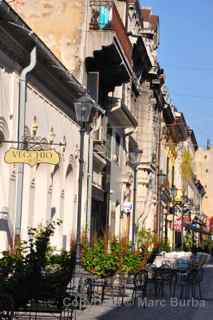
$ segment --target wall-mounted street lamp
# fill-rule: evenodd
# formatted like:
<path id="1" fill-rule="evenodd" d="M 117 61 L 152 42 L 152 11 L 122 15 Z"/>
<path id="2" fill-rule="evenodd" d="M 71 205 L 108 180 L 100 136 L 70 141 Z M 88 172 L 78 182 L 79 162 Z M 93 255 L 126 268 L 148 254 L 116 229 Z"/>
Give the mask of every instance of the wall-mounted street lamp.
<path id="1" fill-rule="evenodd" d="M 134 175 L 133 190 L 133 203 L 132 222 L 132 251 L 136 250 L 135 249 L 135 241 L 136 225 L 135 221 L 136 211 L 136 203 L 137 185 L 137 171 L 139 164 L 140 164 L 143 151 L 139 149 L 135 149 L 134 151 L 129 152 L 129 163 L 132 167 L 134 171 Z"/>
<path id="2" fill-rule="evenodd" d="M 87 125 L 90 121 L 92 109 L 95 108 L 103 114 L 106 112 L 96 104 L 94 100 L 93 100 L 88 96 L 86 95 L 79 98 L 74 104 L 75 113 L 76 119 L 80 126 L 80 144 L 79 167 L 78 190 L 78 199 L 77 220 L 77 224 L 76 247 L 76 251 L 75 272 L 75 276 L 80 278 L 80 258 L 81 238 L 81 225 L 82 203 L 82 192 L 83 180 L 84 158 L 84 141 L 86 129 Z"/>
<path id="3" fill-rule="evenodd" d="M 91 113 L 94 103 L 91 99 L 86 96 L 83 96 L 77 100 L 74 104 L 76 119 L 80 124 L 81 126 L 84 125 L 89 122 Z"/>

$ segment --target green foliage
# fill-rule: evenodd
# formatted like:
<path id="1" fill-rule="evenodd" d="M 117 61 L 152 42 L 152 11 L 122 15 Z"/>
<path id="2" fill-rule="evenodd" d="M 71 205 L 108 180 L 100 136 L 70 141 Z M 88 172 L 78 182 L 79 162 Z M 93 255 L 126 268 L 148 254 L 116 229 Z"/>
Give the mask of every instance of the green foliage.
<path id="1" fill-rule="evenodd" d="M 84 239 L 82 247 L 81 263 L 86 270 L 95 274 L 101 277 L 106 277 L 115 274 L 116 272 L 121 273 L 135 273 L 142 269 L 150 257 L 154 250 L 161 251 L 170 251 L 170 247 L 169 243 L 162 242 L 158 242 L 156 234 L 144 228 L 137 231 L 137 250 L 132 252 L 131 246 L 126 239 L 121 239 L 120 241 L 114 240 L 108 243 L 103 240 L 99 240 L 94 242 L 93 246 L 90 246 L 85 237 Z"/>
<path id="2" fill-rule="evenodd" d="M 203 244 L 202 244 L 204 251 L 208 252 L 206 253 L 211 253 L 213 250 L 213 240 L 209 238 L 204 240 L 203 239 Z"/>
<path id="3" fill-rule="evenodd" d="M 185 251 L 190 251 L 192 249 L 193 245 L 193 237 L 192 232 L 190 232 L 188 231 L 185 236 L 184 238 L 184 242 L 183 246 Z"/>
<path id="4" fill-rule="evenodd" d="M 88 243 L 85 241 L 83 247 L 81 261 L 82 264 L 86 270 L 94 273 L 101 277 L 105 277 L 113 274 L 118 270 L 119 258 L 117 254 L 116 253 L 118 249 L 118 248 L 114 243 L 113 250 L 111 253 L 107 253 L 105 249 L 104 241 L 102 240 L 98 240 L 91 248 Z"/>
<path id="5" fill-rule="evenodd" d="M 156 234 L 155 234 L 149 230 L 145 229 L 147 228 L 142 227 L 141 229 L 137 231 L 137 246 L 142 253 L 143 254 L 145 254 L 151 252 L 152 248 L 156 246 L 158 242 L 157 239 Z"/>
<path id="6" fill-rule="evenodd" d="M 169 251 L 171 251 L 171 247 L 168 241 L 167 242 L 165 241 L 161 241 L 159 244 L 159 248 L 158 246 L 159 251 L 171 252 Z"/>
<path id="7" fill-rule="evenodd" d="M 142 260 L 143 262 L 142 257 L 140 252 L 133 252 L 129 249 L 128 249 L 121 258 L 121 266 L 120 271 L 123 272 L 130 273 L 134 273 L 138 272 L 141 268 Z"/>
<path id="8" fill-rule="evenodd" d="M 16 307 L 23 306 L 31 299 L 37 300 L 43 297 L 55 299 L 62 299 L 67 285 L 72 275 L 74 263 L 73 253 L 62 252 L 62 253 L 55 256 L 50 248 L 50 238 L 54 233 L 55 227 L 61 223 L 59 221 L 48 224 L 45 228 L 41 226 L 37 229 L 30 229 L 29 234 L 30 240 L 27 242 L 20 242 L 12 253 L 5 253 L 3 257 L 0 260 L 0 294 L 11 296 L 14 302 Z"/>
<path id="9" fill-rule="evenodd" d="M 61 250 L 63 251 L 59 254 L 53 254 L 48 256 L 47 259 L 47 263 L 45 269 L 47 271 L 53 272 L 56 268 L 60 270 L 61 269 L 65 269 L 70 268 L 71 253 L 64 250 Z"/>
<path id="10" fill-rule="evenodd" d="M 110 242 L 107 250 L 103 240 L 98 240 L 91 246 L 85 241 L 82 249 L 82 253 L 81 262 L 83 266 L 86 270 L 95 274 L 101 277 L 105 277 L 113 275 L 117 272 L 132 273 L 139 271 L 141 269 L 144 260 L 140 251 L 132 252 L 131 248 L 129 244 L 122 241 L 118 241 L 114 240 Z"/>
<path id="11" fill-rule="evenodd" d="M 181 168 L 181 172 L 182 176 L 185 181 L 191 181 L 193 173 L 192 164 L 192 157 L 189 150 L 185 150 L 182 156 Z"/>

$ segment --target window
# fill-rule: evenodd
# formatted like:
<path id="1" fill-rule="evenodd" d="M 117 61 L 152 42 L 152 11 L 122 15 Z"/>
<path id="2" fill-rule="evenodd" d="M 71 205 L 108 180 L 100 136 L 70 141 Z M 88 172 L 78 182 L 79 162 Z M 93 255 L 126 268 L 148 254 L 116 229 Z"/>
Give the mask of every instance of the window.
<path id="1" fill-rule="evenodd" d="M 52 207 L 51 210 L 51 219 L 53 220 L 56 214 L 56 207 Z"/>

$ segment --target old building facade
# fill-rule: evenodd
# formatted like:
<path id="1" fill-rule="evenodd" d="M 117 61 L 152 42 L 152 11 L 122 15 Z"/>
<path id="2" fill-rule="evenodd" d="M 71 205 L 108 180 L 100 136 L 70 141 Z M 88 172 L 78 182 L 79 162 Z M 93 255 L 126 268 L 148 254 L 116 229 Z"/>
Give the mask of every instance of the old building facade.
<path id="1" fill-rule="evenodd" d="M 0 7 L 1 22 L 0 59 L 0 134 L 1 138 L 0 151 L 0 163 L 1 167 L 0 174 L 0 210 L 1 214 L 0 251 L 6 250 L 13 246 L 16 236 L 26 239 L 29 227 L 35 227 L 48 221 L 60 219 L 64 222 L 58 229 L 52 244 L 58 249 L 69 249 L 71 239 L 76 237 L 79 164 L 79 149 L 80 143 L 79 126 L 76 121 L 73 106 L 73 102 L 84 94 L 85 90 L 41 41 L 38 37 L 29 35 L 27 26 L 10 7 L 3 3 Z M 12 147 L 17 149 L 19 123 L 20 89 L 20 72 L 29 65 L 31 49 L 37 48 L 35 67 L 28 76 L 27 83 L 25 125 L 25 131 L 21 142 L 25 141 L 26 149 L 38 149 L 45 150 L 54 149 L 60 154 L 60 161 L 57 165 L 43 164 L 38 164 L 34 166 L 24 165 L 22 200 L 22 210 L 20 218 L 17 212 L 17 199 L 20 194 L 17 184 L 18 164 L 7 164 L 4 159 L 6 151 Z M 86 226 L 88 218 L 87 209 L 88 179 L 87 181 L 89 137 L 87 133 L 85 139 L 82 211 L 82 230 Z M 13 28 L 9 29 L 9 22 L 15 24 Z"/>
<path id="2" fill-rule="evenodd" d="M 172 243 L 174 235 L 174 227 L 168 217 L 171 204 L 171 189 L 174 185 L 177 190 L 176 201 L 182 201 L 184 195 L 193 200 L 193 207 L 200 213 L 203 194 L 194 175 L 194 158 L 197 151 L 197 143 L 193 131 L 189 128 L 183 115 L 171 102 L 165 83 L 165 74 L 157 59 L 157 50 L 160 44 L 159 19 L 150 8 L 143 8 L 138 0 L 118 1 L 82 0 L 78 1 L 58 0 L 14 0 L 9 1 L 10 7 L 3 1 L 1 6 L 2 16 L 9 15 L 6 19 L 15 19 L 10 30 L 3 26 L 5 36 L 12 31 L 12 38 L 17 37 L 20 49 L 16 54 L 20 56 L 16 62 L 13 53 L 1 43 L 3 53 L 12 61 L 12 71 L 9 71 L 5 61 L 2 62 L 2 80 L 1 99 L 7 103 L 1 103 L 0 134 L 1 140 L 17 140 L 18 83 L 20 71 L 29 61 L 20 57 L 29 57 L 33 44 L 39 47 L 37 64 L 28 84 L 27 95 L 26 132 L 32 138 L 61 143 L 56 149 L 61 155 L 60 165 L 53 167 L 44 164 L 33 168 L 25 166 L 23 221 L 23 234 L 27 235 L 27 226 L 35 226 L 51 218 L 61 218 L 64 222 L 55 240 L 56 247 L 69 247 L 70 240 L 75 234 L 77 214 L 79 154 L 79 128 L 74 115 L 73 102 L 87 91 L 98 105 L 104 110 L 106 114 L 94 113 L 90 131 L 86 134 L 84 162 L 82 213 L 82 230 L 86 227 L 90 241 L 98 237 L 102 237 L 106 233 L 111 237 L 132 239 L 132 230 L 134 225 L 140 228 L 144 227 L 154 232 L 163 240 L 166 236 Z M 15 203 L 10 204 L 16 193 L 16 168 L 11 169 L 4 162 L 3 155 L 8 146 L 2 142 L 0 149 L 1 155 L 1 164 L 6 170 L 1 171 L 3 182 L 0 186 L 0 208 L 3 216 L 15 215 Z M 136 150 L 142 151 L 142 156 L 137 164 L 133 164 L 129 155 Z M 183 177 L 183 158 L 188 158 L 189 176 Z M 162 185 L 162 174 L 166 177 Z M 5 230 L 1 235 L 6 239 Z M 11 110 L 5 108 L 9 103 Z"/>
<path id="3" fill-rule="evenodd" d="M 204 187 L 206 193 L 203 199 L 202 206 L 202 211 L 205 212 L 210 218 L 212 215 L 212 204 L 213 206 L 212 194 L 213 190 L 212 185 L 212 174 L 211 165 L 213 157 L 213 149 L 211 146 L 207 146 L 207 148 L 202 148 L 200 147 L 196 153 L 196 159 L 195 157 L 196 165 L 196 174 L 198 179 L 200 180 Z"/>

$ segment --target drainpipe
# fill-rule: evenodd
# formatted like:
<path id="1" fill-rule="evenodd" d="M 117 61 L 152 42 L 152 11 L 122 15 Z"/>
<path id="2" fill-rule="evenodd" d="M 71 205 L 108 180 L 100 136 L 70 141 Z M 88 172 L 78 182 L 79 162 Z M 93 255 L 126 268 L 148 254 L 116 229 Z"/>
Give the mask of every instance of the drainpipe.
<path id="1" fill-rule="evenodd" d="M 91 219 L 92 201 L 92 189 L 93 171 L 93 132 L 92 130 L 89 134 L 88 153 L 88 167 L 87 186 L 87 203 L 86 216 L 86 220 L 87 234 L 89 242 L 90 242 L 91 238 L 91 229 L 90 231 L 91 225 Z"/>
<path id="2" fill-rule="evenodd" d="M 35 68 L 37 60 L 36 47 L 34 47 L 31 52 L 30 57 L 30 64 L 22 70 L 20 77 L 19 84 L 19 93 L 18 116 L 18 149 L 24 149 L 24 143 L 23 145 L 24 135 L 25 126 L 26 106 L 27 81 L 28 74 Z M 16 213 L 15 236 L 15 242 L 20 239 L 21 229 L 22 216 L 23 198 L 23 191 L 24 169 L 24 164 L 17 164 L 17 178 L 16 201 Z"/>
<path id="3" fill-rule="evenodd" d="M 157 200 L 156 213 L 155 230 L 157 234 L 159 241 L 161 238 L 162 231 L 161 228 L 161 213 L 162 215 L 161 209 L 162 211 L 161 202 L 161 194 L 160 175 L 161 156 L 161 134 L 162 136 L 161 129 L 161 112 L 159 112 L 158 117 L 159 117 L 158 121 L 159 129 L 158 133 L 157 152 L 157 175 L 156 179 L 157 191 Z"/>

